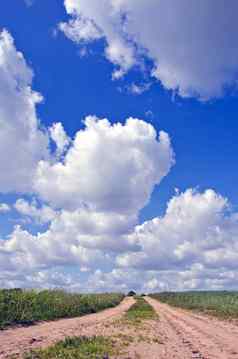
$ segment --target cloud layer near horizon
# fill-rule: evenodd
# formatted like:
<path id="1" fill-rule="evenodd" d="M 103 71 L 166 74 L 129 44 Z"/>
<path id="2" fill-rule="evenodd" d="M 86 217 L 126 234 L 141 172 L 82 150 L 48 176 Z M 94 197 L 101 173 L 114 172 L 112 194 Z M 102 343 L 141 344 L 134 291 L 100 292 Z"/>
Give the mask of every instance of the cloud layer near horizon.
<path id="1" fill-rule="evenodd" d="M 226 88 L 237 87 L 238 54 L 237 37 L 238 26 L 236 16 L 238 9 L 238 5 L 236 0 L 229 1 L 229 7 L 224 0 L 191 1 L 183 0 L 176 2 L 169 0 L 140 0 L 90 0 L 65 0 L 65 7 L 70 18 L 69 22 L 61 23 L 59 26 L 66 36 L 76 43 L 84 45 L 100 39 L 105 40 L 105 57 L 116 66 L 113 75 L 113 79 L 120 78 L 131 69 L 140 67 L 142 71 L 150 72 L 151 77 L 156 78 L 166 89 L 176 91 L 181 97 L 196 97 L 203 101 L 222 96 Z M 144 57 L 152 62 L 152 67 L 145 66 Z"/>

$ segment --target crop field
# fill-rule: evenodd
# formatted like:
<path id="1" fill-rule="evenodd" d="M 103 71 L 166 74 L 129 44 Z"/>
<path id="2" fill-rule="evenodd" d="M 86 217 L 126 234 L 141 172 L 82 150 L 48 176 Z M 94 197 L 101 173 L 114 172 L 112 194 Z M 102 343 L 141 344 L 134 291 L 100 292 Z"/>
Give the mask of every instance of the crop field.
<path id="1" fill-rule="evenodd" d="M 153 298 L 157 299 L 162 302 L 166 303 L 172 306 L 179 307 L 187 309 L 195 310 L 206 313 L 212 314 L 220 317 L 227 318 L 238 318 L 238 292 L 215 291 L 202 291 L 200 292 L 193 291 L 189 292 L 167 292 L 149 295 Z"/>
<path id="2" fill-rule="evenodd" d="M 61 290 L 45 290 L 41 291 L 29 290 L 22 290 L 17 289 L 13 290 L 0 290 L 0 329 L 10 325 L 20 324 L 27 325 L 37 321 L 52 320 L 60 318 L 64 318 L 80 316 L 91 313 L 95 313 L 101 310 L 118 305 L 124 297 L 122 294 L 113 293 L 97 294 L 78 294 L 68 293 Z"/>

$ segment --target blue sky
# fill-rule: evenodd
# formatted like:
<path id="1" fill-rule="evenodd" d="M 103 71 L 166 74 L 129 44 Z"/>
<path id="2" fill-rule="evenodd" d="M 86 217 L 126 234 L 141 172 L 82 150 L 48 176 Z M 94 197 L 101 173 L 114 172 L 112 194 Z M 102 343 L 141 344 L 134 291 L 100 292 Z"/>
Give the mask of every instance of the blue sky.
<path id="1" fill-rule="evenodd" d="M 99 43 L 90 46 L 93 55 L 81 59 L 78 55 L 80 47 L 68 41 L 62 33 L 58 32 L 57 36 L 52 36 L 59 22 L 68 19 L 62 2 L 56 1 L 35 1 L 32 6 L 26 6 L 23 1 L 15 0 L 14 5 L 15 10 L 13 15 L 11 6 L 3 4 L 0 16 L 1 26 L 7 28 L 14 37 L 17 48 L 23 52 L 28 62 L 34 69 L 35 76 L 33 83 L 33 88 L 42 93 L 46 99 L 38 109 L 42 122 L 48 125 L 55 121 L 62 121 L 67 132 L 72 137 L 80 127 L 82 119 L 89 114 L 95 114 L 100 117 L 107 117 L 112 121 L 117 120 L 124 121 L 127 117 L 132 115 L 139 118 L 145 118 L 157 128 L 161 128 L 168 132 L 172 138 L 177 160 L 176 166 L 156 193 L 155 202 L 165 203 L 170 197 L 175 186 L 183 190 L 188 187 L 194 187 L 198 186 L 202 189 L 211 187 L 230 199 L 235 205 L 237 201 L 237 190 L 234 185 L 238 179 L 238 172 L 236 166 L 238 143 L 237 139 L 238 131 L 237 120 L 238 114 L 237 99 L 235 95 L 226 94 L 222 99 L 212 100 L 207 103 L 201 103 L 193 99 L 172 98 L 171 91 L 166 91 L 157 83 L 153 85 L 151 89 L 140 96 L 132 95 L 118 91 L 118 87 L 125 85 L 141 77 L 139 72 L 133 71 L 125 80 L 118 82 L 111 82 L 111 64 L 104 59 L 100 50 L 103 46 Z M 148 215 L 153 216 L 157 214 L 156 206 L 164 208 L 163 204 L 155 203 L 152 210 L 148 209 Z M 146 116 L 146 111 L 151 111 L 153 115 Z"/>
<path id="2" fill-rule="evenodd" d="M 219 204 L 214 216 L 218 213 L 222 218 L 218 224 L 216 219 L 209 226 L 221 226 L 221 232 L 225 231 L 223 227 L 225 207 L 216 196 L 228 199 L 234 214 L 237 209 L 237 185 L 238 119 L 237 92 L 235 85 L 237 79 L 238 59 L 236 51 L 226 54 L 227 48 L 237 47 L 237 37 L 232 33 L 230 37 L 235 43 L 227 45 L 225 37 L 220 50 L 223 63 L 214 66 L 217 72 L 206 84 L 206 71 L 213 69 L 209 64 L 204 63 L 200 52 L 202 67 L 192 63 L 193 59 L 191 55 L 186 66 L 191 66 L 191 72 L 183 75 L 187 80 L 192 72 L 192 65 L 201 72 L 202 84 L 198 86 L 196 81 L 191 77 L 187 84 L 183 78 L 178 78 L 176 85 L 166 85 L 171 79 L 165 78 L 165 73 L 154 78 L 150 73 L 156 62 L 157 53 L 152 39 L 148 51 L 149 56 L 143 55 L 143 67 L 137 63 L 125 70 L 123 76 L 116 80 L 112 80 L 112 72 L 116 68 L 125 66 L 116 60 L 105 56 L 105 50 L 118 36 L 115 29 L 108 31 L 108 23 L 103 24 L 98 20 L 101 27 L 105 26 L 105 34 L 95 41 L 89 41 L 80 34 L 82 26 L 77 29 L 82 39 L 77 43 L 59 28 L 59 23 L 67 23 L 71 17 L 70 8 L 67 15 L 63 1 L 36 0 L 27 5 L 23 0 L 14 0 L 10 3 L 1 4 L 0 27 L 6 29 L 14 40 L 15 49 L 22 52 L 28 67 L 34 71 L 34 77 L 31 85 L 32 89 L 42 94 L 44 99 L 37 107 L 37 114 L 42 126 L 49 128 L 56 122 L 62 122 L 66 135 L 73 139 L 78 130 L 84 131 L 84 118 L 89 115 L 94 115 L 100 118 L 107 118 L 111 124 L 119 122 L 125 124 L 126 118 L 131 117 L 143 120 L 153 126 L 157 133 L 162 130 L 169 134 L 176 162 L 161 178 L 161 182 L 150 187 L 151 196 L 133 215 L 139 215 L 136 225 L 160 216 L 164 219 L 167 204 L 175 195 L 175 187 L 181 192 L 181 201 L 186 200 L 186 191 L 190 188 L 195 189 L 191 200 L 205 195 L 207 189 L 213 189 L 214 201 Z M 120 271 L 121 278 L 129 271 L 142 271 L 149 289 L 156 290 L 165 288 L 172 279 L 166 280 L 161 284 L 157 278 L 161 275 L 161 268 L 156 265 L 147 270 L 147 264 L 141 262 L 140 266 L 129 264 L 124 265 L 126 259 L 117 259 L 118 253 L 114 250 L 116 264 L 108 263 L 105 267 L 87 268 L 85 272 L 89 271 L 89 283 L 93 282 L 98 275 L 104 276 L 105 287 L 94 290 L 115 289 L 117 284 L 109 282 L 106 276 L 111 271 Z M 3 241 L 12 236 L 13 226 L 19 222 L 23 228 L 33 235 L 46 232 L 50 222 L 37 224 L 32 220 L 25 221 L 24 213 L 13 208 L 0 215 L 1 234 Z M 22 198 L 31 202 L 31 198 L 37 198 L 37 206 L 49 206 L 57 210 L 72 210 L 61 205 L 53 205 L 51 197 L 40 191 L 3 191 L 0 195 L 0 201 L 14 207 L 16 200 Z M 76 259 L 69 259 L 69 263 L 58 265 L 41 263 L 32 267 L 35 274 L 42 270 L 44 274 L 59 271 L 65 273 L 72 273 L 71 266 L 74 261 L 77 274 L 84 265 L 79 265 Z M 85 1 L 75 0 L 76 15 L 83 17 L 88 10 Z M 181 269 L 181 273 L 200 263 L 200 259 L 192 260 L 185 264 L 179 262 L 175 265 Z M 215 16 L 229 18 L 232 14 L 220 11 L 225 4 L 220 0 L 218 9 L 213 9 Z M 131 89 L 132 84 L 142 85 L 149 84 L 147 90 L 140 94 L 135 94 Z M 204 32 L 193 35 L 195 43 L 205 42 Z M 8 269 L 2 280 L 3 286 L 10 282 L 7 277 L 11 271 L 17 272 L 16 268 Z M 209 287 L 209 282 L 197 280 L 196 285 L 192 283 L 190 287 Z M 28 285 L 26 278 L 19 282 L 13 279 L 11 284 Z M 181 43 L 181 49 L 189 56 L 190 47 Z M 91 16 L 97 22 L 97 4 Z M 213 56 L 209 48 L 206 54 L 208 63 Z M 168 62 L 175 74 L 181 70 Z M 145 253 L 147 246 L 139 240 L 139 244 Z M 226 284 L 214 284 L 214 288 L 226 287 Z M 123 239 L 119 253 L 119 257 L 123 255 Z M 224 81 L 223 67 L 229 74 Z M 158 60 L 162 59 L 163 54 L 160 48 Z M 236 244 L 232 243 L 228 248 L 234 250 Z M 94 284 L 85 284 L 86 290 Z M 150 44 L 147 38 L 142 45 Z M 224 274 L 228 271 L 223 262 Z M 225 87 L 224 91 L 219 91 L 221 86 Z M 211 8 L 204 9 L 209 14 Z M 107 246 L 102 250 L 107 254 Z M 129 255 L 125 249 L 124 257 Z M 165 270 L 171 269 L 169 263 Z M 151 7 L 156 6 L 151 0 Z M 30 285 L 35 285 L 33 278 Z M 201 100 L 202 95 L 208 97 Z M 217 263 L 212 270 L 217 269 Z M 228 287 L 234 286 L 229 282 Z M 214 1 L 207 1 L 212 5 Z M 208 233 L 208 226 L 204 231 Z M 170 243 L 175 243 L 173 238 Z"/>

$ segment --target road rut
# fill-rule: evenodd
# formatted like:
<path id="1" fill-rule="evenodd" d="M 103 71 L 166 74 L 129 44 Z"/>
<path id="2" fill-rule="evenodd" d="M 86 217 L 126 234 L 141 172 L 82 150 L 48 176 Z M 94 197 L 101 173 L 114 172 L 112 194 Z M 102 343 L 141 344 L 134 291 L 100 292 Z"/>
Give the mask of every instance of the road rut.
<path id="1" fill-rule="evenodd" d="M 146 297 L 148 302 L 160 316 L 160 322 L 158 326 L 159 336 L 164 339 L 164 352 L 161 358 L 171 359 L 169 358 L 189 359 L 193 358 L 208 359 L 238 359 L 238 326 L 227 321 L 222 321 L 216 318 L 212 318 L 202 315 L 195 314 L 191 312 L 177 308 L 171 307 L 152 298 Z"/>

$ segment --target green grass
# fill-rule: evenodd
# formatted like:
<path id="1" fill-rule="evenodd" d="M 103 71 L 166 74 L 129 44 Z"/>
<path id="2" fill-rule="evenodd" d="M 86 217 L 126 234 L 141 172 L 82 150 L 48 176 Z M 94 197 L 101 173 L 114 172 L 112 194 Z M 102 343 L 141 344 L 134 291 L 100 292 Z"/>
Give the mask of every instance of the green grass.
<path id="1" fill-rule="evenodd" d="M 145 320 L 155 319 L 157 316 L 157 315 L 154 310 L 149 303 L 146 302 L 143 297 L 136 297 L 136 303 L 132 305 L 126 313 L 125 315 L 125 319 L 129 321 L 139 323 Z"/>
<path id="2" fill-rule="evenodd" d="M 71 337 L 67 338 L 63 341 L 61 341 L 54 345 L 46 349 L 37 349 L 25 354 L 24 359 L 81 359 L 102 359 L 108 357 L 114 353 L 114 346 L 113 341 L 109 338 L 99 336 L 97 337 Z"/>
<path id="3" fill-rule="evenodd" d="M 167 292 L 150 295 L 153 298 L 157 299 L 170 305 L 211 314 L 217 316 L 225 318 L 238 318 L 238 292 L 220 291 L 199 291 L 201 292 L 194 291 L 189 292 Z"/>
<path id="4" fill-rule="evenodd" d="M 0 328 L 2 329 L 10 325 L 20 324 L 24 324 L 28 325 L 37 321 L 46 320 L 54 320 L 60 318 L 74 317 L 97 312 L 104 309 L 118 305 L 124 296 L 121 294 L 114 293 L 96 294 L 80 294 L 68 293 L 61 290 L 45 290 L 41 291 L 29 290 L 22 290 L 16 289 L 14 290 L 0 290 Z"/>

